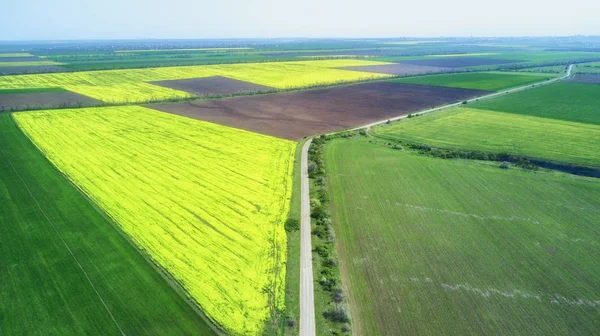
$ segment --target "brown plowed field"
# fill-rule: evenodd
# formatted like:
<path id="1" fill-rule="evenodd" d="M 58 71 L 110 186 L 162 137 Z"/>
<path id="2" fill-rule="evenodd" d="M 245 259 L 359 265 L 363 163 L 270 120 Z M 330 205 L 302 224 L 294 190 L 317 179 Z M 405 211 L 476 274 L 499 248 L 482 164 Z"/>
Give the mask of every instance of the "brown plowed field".
<path id="1" fill-rule="evenodd" d="M 270 94 L 172 104 L 150 104 L 145 106 L 158 110 L 189 117 L 292 140 L 297 140 L 307 136 L 350 128 L 428 108 L 485 94 L 487 91 L 385 82 L 376 82 L 321 89 L 274 94 Z"/>
<path id="2" fill-rule="evenodd" d="M 12 75 L 21 74 L 40 73 L 63 72 L 68 72 L 73 70 L 59 66 L 53 65 L 45 65 L 41 66 L 6 66 L 0 67 L 0 75 Z"/>
<path id="3" fill-rule="evenodd" d="M 600 75 L 590 74 L 578 74 L 573 77 L 567 80 L 567 81 L 572 82 L 584 83 L 589 84 L 600 84 Z"/>
<path id="4" fill-rule="evenodd" d="M 227 95 L 245 92 L 253 92 L 274 90 L 273 88 L 266 86 L 219 76 L 212 77 L 180 80 L 172 80 L 149 82 L 152 84 L 160 86 L 183 91 L 200 96 L 218 96 Z"/>
<path id="5" fill-rule="evenodd" d="M 451 69 L 446 68 L 430 66 L 397 63 L 397 64 L 376 65 L 370 66 L 359 66 L 341 67 L 337 69 L 357 71 L 377 73 L 395 75 L 406 75 L 404 76 L 427 74 L 438 73 L 448 71 Z"/>
<path id="6" fill-rule="evenodd" d="M 493 65 L 514 63 L 525 62 L 521 60 L 514 60 L 498 59 L 488 58 L 466 57 L 442 57 L 438 58 L 432 59 L 408 60 L 404 60 L 399 63 L 409 64 L 429 66 L 442 67 L 448 67 L 452 68 L 457 67 L 480 66 L 487 65 Z"/>
<path id="7" fill-rule="evenodd" d="M 66 91 L 68 92 L 47 92 L 37 93 L 15 94 L 0 94 L 0 112 L 6 111 L 19 110 L 38 108 L 43 107 L 49 108 L 54 107 L 73 107 L 97 105 L 101 104 L 101 102 L 92 98 L 75 93 Z"/>

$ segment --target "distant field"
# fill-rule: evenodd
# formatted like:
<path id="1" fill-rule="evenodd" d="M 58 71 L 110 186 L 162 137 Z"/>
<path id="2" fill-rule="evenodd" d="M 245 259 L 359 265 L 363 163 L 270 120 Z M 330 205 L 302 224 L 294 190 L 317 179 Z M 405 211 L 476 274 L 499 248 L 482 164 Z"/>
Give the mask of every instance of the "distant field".
<path id="1" fill-rule="evenodd" d="M 4 67 L 23 66 L 38 66 L 57 65 L 61 65 L 61 63 L 50 61 L 30 61 L 10 62 L 4 62 L 0 61 L 0 67 Z"/>
<path id="2" fill-rule="evenodd" d="M 354 334 L 371 335 L 405 334 L 410 335 L 591 335 L 600 333 L 600 294 L 597 285 L 600 281 L 600 238 L 597 227 L 600 210 L 600 185 L 594 180 L 502 169 L 473 162 L 437 159 L 415 155 L 361 141 L 337 140 L 326 145 L 325 162 L 329 175 L 333 221 L 352 312 Z"/>
<path id="3" fill-rule="evenodd" d="M 136 244 L 180 283 L 208 316 L 226 331 L 236 334 L 260 334 L 273 309 L 283 309 L 284 297 L 286 237 L 282 222 L 287 218 L 291 188 L 291 173 L 295 143 L 134 106 L 24 112 L 15 114 L 18 124 L 50 160 L 80 188 L 126 232 Z"/>
<path id="4" fill-rule="evenodd" d="M 600 115 L 599 111 L 600 101 L 600 86 L 577 83 L 556 83 L 516 93 L 501 97 L 474 103 L 470 106 L 474 108 L 510 113 L 548 118 L 600 125 Z"/>
<path id="5" fill-rule="evenodd" d="M 430 145 L 435 147 L 468 150 L 476 150 L 495 153 L 507 153 L 541 159 L 600 167 L 600 126 L 559 120 L 512 114 L 467 108 L 457 108 L 457 109 L 421 116 L 403 121 L 387 126 L 373 129 L 372 133 L 383 138 Z"/>
<path id="6" fill-rule="evenodd" d="M 9 57 L 26 57 L 33 56 L 32 54 L 26 53 L 0 53 L 0 58 Z"/>
<path id="7" fill-rule="evenodd" d="M 122 333 L 141 335 L 170 334 L 214 334 L 208 326 L 139 253 L 94 206 L 61 175 L 20 130 L 9 113 L 2 113 L 0 117 L 0 216 L 0 253 L 2 257 L 0 265 L 0 312 L 0 331 L 4 335 L 118 335 Z"/>
<path id="8" fill-rule="evenodd" d="M 391 81 L 402 83 L 441 86 L 496 91 L 543 81 L 556 75 L 551 74 L 526 74 L 506 73 L 484 72 L 482 73 L 460 73 L 448 74 L 432 75 L 395 79 Z"/>
<path id="9" fill-rule="evenodd" d="M 321 84 L 328 84 L 374 78 L 383 78 L 390 75 L 353 71 L 339 70 L 333 68 L 348 66 L 385 64 L 385 63 L 362 60 L 321 60 L 315 61 L 235 64 L 179 67 L 115 70 L 29 75 L 5 76 L 0 77 L 0 87 L 7 89 L 18 89 L 36 87 L 63 87 L 70 91 L 78 93 L 106 102 L 140 102 L 175 98 L 190 97 L 188 93 L 154 85 L 147 84 L 147 82 L 220 76 L 272 87 L 281 89 L 302 87 Z"/>

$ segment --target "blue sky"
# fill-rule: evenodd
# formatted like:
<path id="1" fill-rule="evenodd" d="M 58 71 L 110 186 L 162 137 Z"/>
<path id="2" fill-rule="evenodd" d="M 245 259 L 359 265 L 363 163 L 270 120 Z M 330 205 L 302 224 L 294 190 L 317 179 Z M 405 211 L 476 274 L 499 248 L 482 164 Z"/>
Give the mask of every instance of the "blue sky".
<path id="1" fill-rule="evenodd" d="M 0 0 L 0 40 L 102 39 L 151 38 L 224 38 L 247 37 L 386 37 L 412 36 L 417 37 L 440 36 L 507 36 L 600 35 L 600 0 L 549 1 L 545 0 L 505 0 L 493 1 L 471 0 L 434 1 L 430 0 L 305 0 L 299 1 L 269 0 L 70 0 Z"/>

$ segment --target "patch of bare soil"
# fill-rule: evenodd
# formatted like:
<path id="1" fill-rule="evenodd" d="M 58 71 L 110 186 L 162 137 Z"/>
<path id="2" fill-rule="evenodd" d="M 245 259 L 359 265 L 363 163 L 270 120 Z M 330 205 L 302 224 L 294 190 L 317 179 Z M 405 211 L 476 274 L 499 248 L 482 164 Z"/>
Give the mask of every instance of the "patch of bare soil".
<path id="1" fill-rule="evenodd" d="M 73 107 L 90 106 L 102 104 L 102 102 L 89 97 L 72 92 L 50 92 L 18 94 L 0 94 L 0 112 L 20 110 L 46 108 L 61 107 Z"/>
<path id="2" fill-rule="evenodd" d="M 448 67 L 452 68 L 457 67 L 480 66 L 487 65 L 493 65 L 514 63 L 525 62 L 521 60 L 513 60 L 499 59 L 489 58 L 467 57 L 442 57 L 433 59 L 408 60 L 404 60 L 399 63 L 408 64 L 441 67 Z"/>
<path id="3" fill-rule="evenodd" d="M 292 140 L 298 140 L 306 136 L 325 133 L 359 126 L 372 122 L 398 116 L 444 104 L 458 101 L 489 93 L 487 91 L 385 82 L 367 83 L 321 89 L 273 94 L 238 97 L 215 100 L 208 100 L 171 104 L 150 104 L 145 106 L 158 110 L 255 132 Z"/>
<path id="4" fill-rule="evenodd" d="M 446 72 L 451 69 L 446 68 L 431 66 L 422 65 L 406 64 L 397 63 L 395 64 L 378 65 L 366 66 L 359 66 L 341 67 L 337 69 L 377 73 L 404 76 L 428 74 Z"/>
<path id="5" fill-rule="evenodd" d="M 193 94 L 200 96 L 220 96 L 246 92 L 256 92 L 273 90 L 273 88 L 266 86 L 219 76 L 213 77 L 179 80 L 172 80 L 149 82 L 151 84 L 187 92 Z"/>

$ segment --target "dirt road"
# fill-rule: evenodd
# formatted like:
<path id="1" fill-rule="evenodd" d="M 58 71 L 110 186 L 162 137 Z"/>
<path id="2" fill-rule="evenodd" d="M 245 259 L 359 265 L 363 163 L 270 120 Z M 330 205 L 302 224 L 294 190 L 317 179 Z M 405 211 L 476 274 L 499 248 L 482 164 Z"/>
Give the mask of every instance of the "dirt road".
<path id="1" fill-rule="evenodd" d="M 308 150 L 312 140 L 308 139 L 302 148 L 301 163 L 301 238 L 300 283 L 300 336 L 312 336 L 316 335 L 314 302 L 312 259 L 310 203 L 309 183 L 308 174 Z"/>

